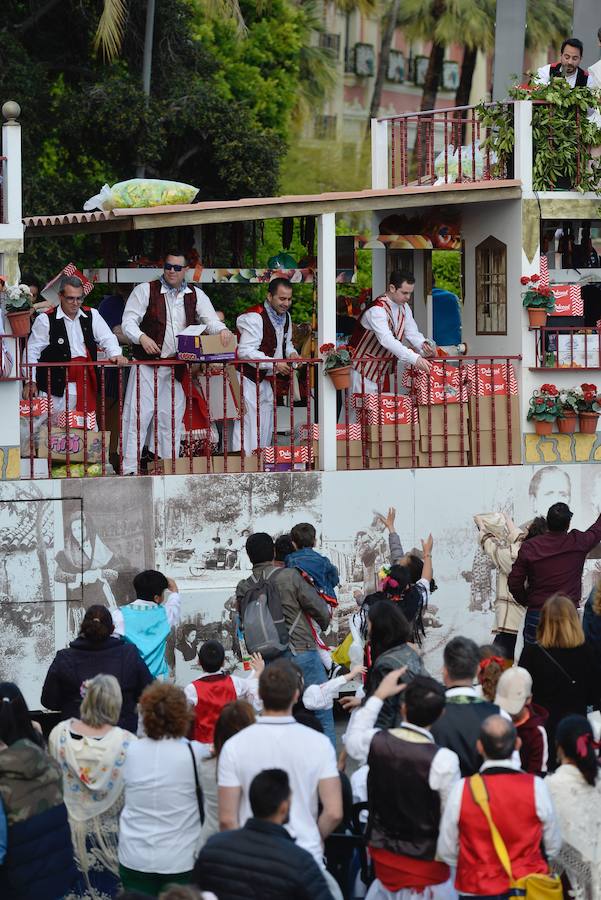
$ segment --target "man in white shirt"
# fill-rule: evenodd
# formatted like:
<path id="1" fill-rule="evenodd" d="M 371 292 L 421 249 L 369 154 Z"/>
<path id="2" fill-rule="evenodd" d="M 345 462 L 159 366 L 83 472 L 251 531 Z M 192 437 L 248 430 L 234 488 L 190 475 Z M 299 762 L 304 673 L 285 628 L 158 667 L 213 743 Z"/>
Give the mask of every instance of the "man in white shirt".
<path id="1" fill-rule="evenodd" d="M 398 361 L 404 366 L 412 366 L 420 371 L 429 373 L 430 365 L 425 357 L 432 357 L 435 353 L 434 345 L 422 335 L 416 324 L 409 304 L 415 287 L 415 278 L 409 271 L 395 271 L 390 274 L 387 292 L 376 299 L 361 317 L 354 330 L 350 343 L 355 358 L 362 361 L 355 363 L 351 375 L 351 390 L 353 394 L 374 394 L 382 390 L 386 376 L 392 377 Z M 354 412 L 349 410 L 352 419 L 356 418 Z"/>
<path id="2" fill-rule="evenodd" d="M 588 70 L 590 74 L 588 75 L 593 77 L 595 81 L 594 87 L 601 88 L 601 59 L 591 65 Z M 601 49 L 601 28 L 599 28 L 597 34 L 598 42 Z"/>
<path id="3" fill-rule="evenodd" d="M 51 394 L 53 414 L 67 409 L 87 414 L 96 411 L 97 380 L 94 366 L 44 367 L 36 363 L 51 362 L 96 361 L 99 347 L 110 361 L 119 365 L 127 365 L 127 359 L 120 354 L 119 342 L 97 310 L 82 306 L 84 295 L 82 282 L 77 276 L 67 276 L 62 279 L 59 295 L 59 305 L 37 316 L 27 343 L 27 362 L 37 367 L 27 370 L 23 394 L 25 399 L 39 395 L 45 397 Z"/>
<path id="4" fill-rule="evenodd" d="M 177 358 L 177 335 L 190 325 L 202 323 L 206 325 L 206 333 L 210 335 L 219 333 L 224 347 L 228 344 L 232 336 L 224 323 L 220 321 L 207 295 L 200 289 L 186 284 L 186 257 L 180 250 L 172 250 L 166 254 L 163 274 L 160 280 L 137 285 L 130 295 L 123 314 L 122 331 L 133 346 L 133 356 L 139 360 L 164 360 Z M 179 456 L 186 397 L 181 382 L 185 367 L 138 365 L 128 381 L 123 408 L 123 454 L 122 475 L 138 473 L 139 458 L 150 428 L 150 445 L 160 458 L 171 458 L 174 447 L 175 457 Z M 158 447 L 154 447 L 154 429 L 150 427 L 155 413 L 155 369 L 156 373 L 156 406 Z M 172 395 L 174 399 L 173 422 L 172 428 Z M 139 395 L 139 432 L 138 427 L 138 391 Z"/>
<path id="5" fill-rule="evenodd" d="M 559 62 L 540 67 L 537 71 L 536 80 L 542 84 L 549 84 L 553 77 L 564 77 L 571 87 L 593 87 L 595 83 L 595 76 L 588 71 L 580 67 L 583 51 L 583 43 L 578 39 L 573 37 L 564 40 L 561 46 L 561 53 Z"/>
<path id="6" fill-rule="evenodd" d="M 219 827 L 223 831 L 241 827 L 252 814 L 249 801 L 249 789 L 254 776 L 265 769 L 280 768 L 288 773 L 292 794 L 290 820 L 286 827 L 299 846 L 312 854 L 324 872 L 334 897 L 341 896 L 333 879 L 325 870 L 323 862 L 323 842 L 342 819 L 342 795 L 334 748 L 328 738 L 316 731 L 297 723 L 291 713 L 299 695 L 297 670 L 288 660 L 279 659 L 266 668 L 259 679 L 259 694 L 265 710 L 255 723 L 228 740 L 221 751 L 218 765 Z M 318 801 L 323 808 L 318 817 Z"/>
<path id="7" fill-rule="evenodd" d="M 284 278 L 275 278 L 270 282 L 266 299 L 263 305 L 254 306 L 238 317 L 236 324 L 239 336 L 237 355 L 239 359 L 260 360 L 281 359 L 281 363 L 262 362 L 257 365 L 248 364 L 240 367 L 244 409 L 243 436 L 239 419 L 234 424 L 231 449 L 249 454 L 259 447 L 272 446 L 274 419 L 274 398 L 273 385 L 278 377 L 288 380 L 292 374 L 292 367 L 286 360 L 299 357 L 292 342 L 292 323 L 289 311 L 292 301 L 292 287 L 290 281 Z M 257 402 L 259 407 L 259 434 L 257 434 Z"/>

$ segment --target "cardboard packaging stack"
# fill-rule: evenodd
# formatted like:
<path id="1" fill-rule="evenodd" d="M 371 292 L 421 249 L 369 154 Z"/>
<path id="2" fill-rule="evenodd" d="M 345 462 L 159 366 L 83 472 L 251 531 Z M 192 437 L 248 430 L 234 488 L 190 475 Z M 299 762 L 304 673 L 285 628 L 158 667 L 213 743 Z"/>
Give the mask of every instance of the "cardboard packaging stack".
<path id="1" fill-rule="evenodd" d="M 514 370 L 512 364 L 498 363 L 476 363 L 470 366 L 469 435 L 472 466 L 520 464 L 521 460 L 521 432 L 518 388 Z"/>
<path id="2" fill-rule="evenodd" d="M 337 470 L 360 470 L 365 468 L 361 426 L 355 423 L 350 425 L 337 424 L 336 428 Z M 311 464 L 308 468 L 318 469 L 319 465 L 319 424 L 303 424 L 300 428 L 300 441 L 304 444 L 312 441 Z"/>
<path id="3" fill-rule="evenodd" d="M 468 402 L 467 366 L 449 365 L 434 361 L 431 365 L 430 375 L 419 372 L 413 375 L 419 427 L 419 467 L 467 466 L 469 462 Z"/>
<path id="4" fill-rule="evenodd" d="M 367 395 L 353 394 L 353 403 L 359 414 L 370 469 L 390 469 L 413 468 L 419 465 L 418 428 L 417 412 L 411 397 L 386 393 Z"/>

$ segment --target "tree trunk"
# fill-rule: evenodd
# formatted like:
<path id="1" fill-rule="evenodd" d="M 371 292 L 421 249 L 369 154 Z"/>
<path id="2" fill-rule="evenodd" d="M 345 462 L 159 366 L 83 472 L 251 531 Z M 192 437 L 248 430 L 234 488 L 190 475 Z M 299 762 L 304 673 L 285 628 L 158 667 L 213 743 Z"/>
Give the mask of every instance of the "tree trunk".
<path id="1" fill-rule="evenodd" d="M 473 77 L 477 58 L 478 49 L 466 47 L 464 51 L 459 84 L 456 92 L 455 103 L 457 107 L 465 106 L 469 105 Z M 466 117 L 462 114 L 461 137 L 462 146 L 465 142 L 466 134 Z"/>
<path id="2" fill-rule="evenodd" d="M 367 125 L 367 129 L 368 135 L 370 130 L 370 123 L 371 119 L 377 117 L 379 111 L 384 81 L 388 70 L 391 48 L 397 21 L 400 0 L 391 0 L 382 35 L 377 69 L 373 92 L 370 107 Z"/>

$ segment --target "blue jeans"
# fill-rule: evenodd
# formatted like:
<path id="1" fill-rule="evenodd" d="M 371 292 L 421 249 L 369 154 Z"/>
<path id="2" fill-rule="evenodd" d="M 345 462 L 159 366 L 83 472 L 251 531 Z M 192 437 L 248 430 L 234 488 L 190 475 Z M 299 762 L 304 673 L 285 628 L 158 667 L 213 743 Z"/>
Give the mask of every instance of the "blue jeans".
<path id="1" fill-rule="evenodd" d="M 541 614 L 541 609 L 528 609 L 526 613 L 523 630 L 524 640 L 525 643 L 532 644 L 536 643 L 536 632 Z"/>
<path id="2" fill-rule="evenodd" d="M 306 650 L 291 656 L 292 661 L 299 666 L 303 673 L 305 687 L 314 684 L 322 684 L 326 682 L 327 678 L 324 666 L 318 654 L 317 650 Z M 336 750 L 336 738 L 334 726 L 333 709 L 325 709 L 323 710 L 315 710 L 315 714 L 323 728 L 324 733 L 330 740 Z"/>

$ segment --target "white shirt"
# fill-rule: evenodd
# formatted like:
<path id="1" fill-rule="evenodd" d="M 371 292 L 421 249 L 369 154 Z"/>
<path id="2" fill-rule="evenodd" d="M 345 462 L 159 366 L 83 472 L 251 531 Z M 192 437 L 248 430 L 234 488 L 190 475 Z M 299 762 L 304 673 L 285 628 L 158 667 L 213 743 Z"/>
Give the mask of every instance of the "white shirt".
<path id="1" fill-rule="evenodd" d="M 550 72 L 551 64 L 540 67 L 537 71 L 536 80 L 543 84 L 549 84 L 551 79 Z M 572 89 L 575 87 L 577 76 L 577 70 L 571 75 L 567 75 L 563 76 Z M 589 69 L 589 72 L 586 87 L 594 87 L 596 81 L 595 76 L 591 74 Z"/>
<path id="2" fill-rule="evenodd" d="M 373 696 L 367 700 L 364 706 L 356 710 L 349 723 L 345 737 L 345 746 L 348 754 L 362 764 L 366 763 L 372 739 L 379 730 L 375 726 L 377 718 L 383 705 L 383 701 L 377 697 Z M 432 759 L 428 779 L 429 787 L 440 794 L 441 803 L 443 808 L 451 790 L 460 777 L 459 760 L 455 752 L 447 748 L 440 748 Z M 404 722 L 402 728 L 414 731 L 427 737 L 430 742 L 434 743 L 434 738 L 428 730 L 421 728 L 410 723 Z"/>
<path id="3" fill-rule="evenodd" d="M 263 704 L 258 695 L 258 680 L 254 671 L 251 671 L 250 675 L 245 678 L 240 677 L 233 674 L 229 676 L 233 683 L 236 693 L 238 699 L 246 700 L 253 705 L 256 711 L 260 712 L 263 708 Z M 183 690 L 189 703 L 193 706 L 197 706 L 198 696 L 193 683 L 189 683 Z M 198 675 L 197 680 L 213 675 L 222 675 L 226 674 L 222 668 L 217 672 L 213 673 L 203 672 Z"/>
<path id="4" fill-rule="evenodd" d="M 317 825 L 318 811 L 318 785 L 321 780 L 339 778 L 334 748 L 328 738 L 316 731 L 300 724 L 289 716 L 262 716 L 252 725 L 235 735 L 226 742 L 220 754 L 218 766 L 218 787 L 238 787 L 242 789 L 239 814 L 239 826 L 243 825 L 252 814 L 248 797 L 250 784 L 255 776 L 264 769 L 281 768 L 288 773 L 292 795 L 290 820 L 286 827 L 299 846 L 311 853 L 323 868 L 323 846 Z"/>
<path id="5" fill-rule="evenodd" d="M 190 750 L 185 739 L 165 738 L 157 741 L 144 737 L 130 745 L 123 768 L 124 794 L 124 807 L 120 817 L 118 857 L 122 865 L 138 871 L 170 874 L 190 871 L 193 867 L 199 850 L 201 829 Z M 201 754 L 197 743 L 191 742 L 200 778 Z"/>
<path id="6" fill-rule="evenodd" d="M 237 351 L 238 357 L 244 359 L 270 359 L 265 352 L 258 350 L 263 339 L 263 317 L 257 312 L 248 312 L 237 317 L 236 326 L 239 333 L 239 339 Z M 288 315 L 288 329 L 285 355 L 283 351 L 284 325 L 275 324 L 271 321 L 276 334 L 276 348 L 273 358 L 280 359 L 298 355 L 292 341 L 292 323 Z M 259 369 L 271 370 L 272 366 L 267 363 L 261 363 Z"/>
<path id="7" fill-rule="evenodd" d="M 165 601 L 162 605 L 165 611 L 168 623 L 171 628 L 179 624 L 181 613 L 181 598 L 179 593 L 171 592 Z M 125 624 L 123 615 L 120 608 L 115 608 L 110 610 L 114 625 L 114 634 L 124 636 L 125 634 Z M 153 601 L 149 601 L 138 599 L 135 602 L 138 606 L 151 608 L 157 605 Z"/>
<path id="8" fill-rule="evenodd" d="M 597 88 L 601 87 L 601 59 L 599 61 L 588 67 L 589 75 L 589 86 Z M 594 80 L 594 84 L 590 84 L 591 76 Z"/>
<path id="9" fill-rule="evenodd" d="M 95 309 L 85 311 L 80 308 L 74 319 L 66 316 L 60 304 L 55 311 L 56 319 L 64 319 L 71 357 L 87 357 L 87 352 L 79 319 L 92 316 L 92 333 L 95 341 L 108 358 L 113 358 L 121 354 L 118 340 L 105 321 Z M 42 353 L 49 345 L 50 320 L 47 314 L 41 313 L 35 319 L 27 346 L 27 360 L 31 365 L 38 362 Z"/>
<path id="10" fill-rule="evenodd" d="M 461 779 L 452 789 L 441 820 L 437 848 L 437 857 L 451 866 L 456 866 L 459 852 L 459 820 L 465 779 Z M 534 775 L 535 801 L 535 808 L 537 816 L 543 827 L 543 841 L 546 853 L 549 858 L 555 857 L 560 850 L 562 839 L 549 792 L 544 780 Z M 484 774 L 489 767 L 501 767 L 516 771 L 521 771 L 511 758 L 503 760 L 486 760 L 479 771 Z"/>
<path id="11" fill-rule="evenodd" d="M 302 697 L 302 702 L 306 709 L 311 710 L 331 709 L 333 706 L 333 700 L 338 698 L 344 686 L 348 684 L 356 690 L 356 695 L 363 696 L 363 687 L 355 682 L 347 682 L 346 676 L 340 676 L 318 685 L 316 684 L 308 686 L 305 690 Z"/>
<path id="12" fill-rule="evenodd" d="M 374 332 L 380 344 L 393 355 L 408 365 L 414 364 L 419 356 L 426 338 L 422 335 L 417 326 L 409 305 L 405 303 L 400 305 L 390 302 L 395 331 L 398 325 L 401 313 L 401 306 L 404 308 L 405 318 L 404 335 L 403 339 L 415 349 L 413 351 L 396 339 L 390 327 L 386 310 L 381 307 L 373 306 L 364 313 L 361 318 L 361 323 L 363 327 Z"/>
<path id="13" fill-rule="evenodd" d="M 227 326 L 219 320 L 209 298 L 201 289 L 183 284 L 176 293 L 161 283 L 161 293 L 165 295 L 166 317 L 166 327 L 160 356 L 164 359 L 175 356 L 177 352 L 177 335 L 186 328 L 186 319 L 184 301 L 184 295 L 194 290 L 196 294 L 196 318 L 198 324 L 206 324 L 206 334 L 213 335 L 225 330 Z M 123 315 L 121 327 L 127 338 L 135 344 L 140 344 L 140 338 L 143 333 L 139 326 L 148 308 L 150 297 L 150 283 L 140 283 L 134 288 L 127 301 Z"/>

